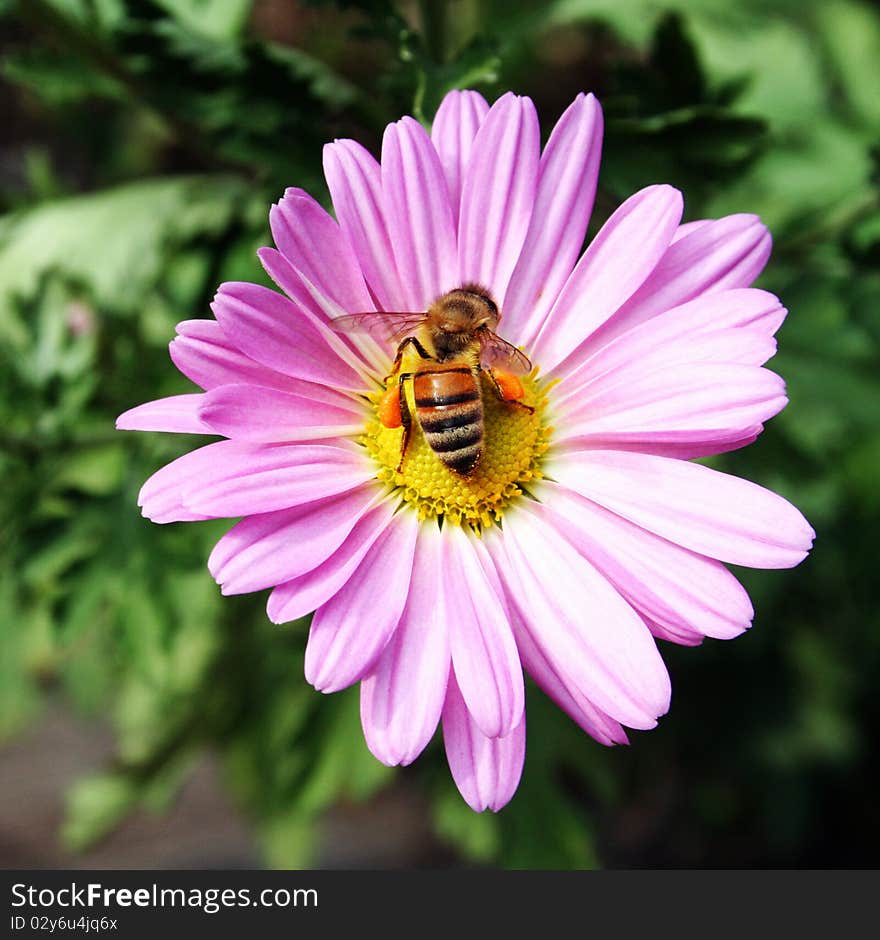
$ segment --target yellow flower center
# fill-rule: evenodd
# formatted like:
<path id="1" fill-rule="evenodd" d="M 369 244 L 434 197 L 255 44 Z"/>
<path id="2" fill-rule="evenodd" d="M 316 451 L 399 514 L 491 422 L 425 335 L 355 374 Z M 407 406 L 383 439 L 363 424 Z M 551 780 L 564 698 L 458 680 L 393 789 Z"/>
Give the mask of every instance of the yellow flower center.
<path id="1" fill-rule="evenodd" d="M 417 510 L 420 518 L 442 517 L 446 522 L 469 526 L 477 532 L 501 519 L 505 507 L 520 495 L 530 481 L 541 477 L 540 462 L 549 445 L 548 440 L 551 429 L 543 424 L 546 393 L 534 373 L 522 379 L 524 394 L 522 402 L 534 411 L 500 399 L 494 385 L 484 373 L 481 377 L 484 430 L 482 457 L 471 474 L 463 476 L 449 469 L 427 443 L 416 415 L 410 382 L 406 394 L 413 425 L 402 466 L 398 473 L 404 428 L 385 428 L 376 416 L 369 420 L 362 442 L 379 466 L 377 477 L 398 491 L 403 500 Z M 370 399 L 377 408 L 382 395 L 380 391 Z"/>

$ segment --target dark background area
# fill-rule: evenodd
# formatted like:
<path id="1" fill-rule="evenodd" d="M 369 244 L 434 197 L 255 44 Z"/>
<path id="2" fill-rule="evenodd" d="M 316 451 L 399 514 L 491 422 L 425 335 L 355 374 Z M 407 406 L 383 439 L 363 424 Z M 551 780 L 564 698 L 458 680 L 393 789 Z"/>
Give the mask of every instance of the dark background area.
<path id="1" fill-rule="evenodd" d="M 876 537 L 880 515 L 880 168 L 880 12 L 862 1 L 566 0 L 551 3 L 221 0 L 0 0 L 0 856 L 3 867 L 368 867 L 478 865 L 517 867 L 871 867 L 880 826 L 877 803 L 880 651 Z M 593 231 L 631 191 L 665 181 L 684 190 L 687 220 L 739 211 L 760 213 L 775 235 L 774 255 L 759 285 L 778 293 L 790 310 L 772 366 L 787 379 L 791 403 L 753 446 L 712 463 L 786 494 L 818 530 L 812 556 L 794 572 L 740 572 L 756 605 L 755 627 L 743 638 L 686 649 L 661 644 L 673 679 L 673 709 L 653 733 L 632 733 L 632 747 L 604 750 L 531 688 L 526 770 L 514 801 L 499 815 L 471 813 L 454 789 L 438 739 L 412 768 L 389 770 L 370 757 L 361 737 L 356 693 L 317 695 L 301 677 L 305 624 L 269 625 L 262 596 L 221 599 L 204 562 L 224 523 L 157 527 L 140 518 L 135 495 L 148 474 L 194 444 L 171 436 L 116 434 L 114 416 L 141 401 L 190 390 L 166 356 L 176 321 L 202 315 L 221 280 L 264 280 L 254 250 L 268 241 L 267 208 L 291 184 L 327 200 L 320 167 L 322 143 L 350 135 L 377 153 L 384 125 L 408 112 L 429 123 L 442 94 L 454 87 L 478 87 L 491 100 L 509 88 L 535 98 L 545 133 L 579 90 L 594 90 L 606 111 L 606 141 Z"/>

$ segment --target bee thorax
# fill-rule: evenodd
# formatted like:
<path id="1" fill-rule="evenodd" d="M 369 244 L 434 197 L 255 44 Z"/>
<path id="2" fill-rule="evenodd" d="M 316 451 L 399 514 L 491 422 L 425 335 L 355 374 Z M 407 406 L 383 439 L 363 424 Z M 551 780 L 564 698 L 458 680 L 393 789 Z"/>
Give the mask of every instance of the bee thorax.
<path id="1" fill-rule="evenodd" d="M 472 331 L 466 330 L 439 330 L 432 331 L 431 338 L 437 360 L 442 361 L 459 357 L 465 351 L 474 346 L 474 336 Z"/>

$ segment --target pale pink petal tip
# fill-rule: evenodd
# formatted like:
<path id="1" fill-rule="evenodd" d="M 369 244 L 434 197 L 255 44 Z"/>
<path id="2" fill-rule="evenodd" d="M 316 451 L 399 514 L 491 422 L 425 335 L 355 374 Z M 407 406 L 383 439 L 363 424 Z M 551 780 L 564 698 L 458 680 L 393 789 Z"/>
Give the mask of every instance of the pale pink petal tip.
<path id="1" fill-rule="evenodd" d="M 764 267 L 769 257 L 772 241 L 767 228 L 755 214 L 736 214 L 716 220 L 709 220 L 689 230 L 680 238 L 681 225 L 668 249 L 647 279 L 592 340 L 594 344 L 604 343 L 620 333 L 671 308 L 700 297 L 708 297 L 722 291 L 749 287 Z"/>
<path id="2" fill-rule="evenodd" d="M 293 268 L 314 283 L 321 293 L 348 310 L 370 310 L 371 302 L 357 257 L 345 233 L 331 216 L 305 191 L 295 188 L 288 188 L 279 203 L 270 209 L 270 225 L 274 240 L 280 252 Z"/>
<path id="3" fill-rule="evenodd" d="M 199 413 L 203 398 L 202 394 L 184 394 L 156 400 L 130 409 L 118 417 L 115 425 L 118 430 L 130 430 L 204 434 L 208 435 L 216 433 L 201 418 Z"/>
<path id="4" fill-rule="evenodd" d="M 655 727 L 658 718 L 669 709 L 671 690 L 668 672 L 644 621 L 602 575 L 554 527 L 555 521 L 542 503 L 528 503 L 506 513 L 503 538 L 488 532 L 486 539 L 514 613 L 531 640 L 556 675 L 565 677 L 565 684 L 617 722 L 639 730 Z"/>
<path id="5" fill-rule="evenodd" d="M 338 140 L 324 147 L 324 171 L 336 215 L 341 229 L 347 235 L 369 288 L 382 310 L 401 310 L 405 304 L 400 279 L 395 262 L 382 190 L 380 166 L 373 156 L 359 144 L 351 140 Z"/>
<path id="6" fill-rule="evenodd" d="M 556 484 L 545 482 L 538 492 L 548 511 L 548 519 L 615 587 L 649 625 L 654 635 L 679 642 L 700 642 L 704 636 L 729 639 L 739 635 L 749 627 L 754 613 L 747 593 L 732 574 L 720 563 L 668 542 Z"/>
<path id="7" fill-rule="evenodd" d="M 505 806 L 514 795 L 521 777 L 525 754 L 525 717 L 504 737 L 489 738 L 482 733 L 468 711 L 453 673 L 450 677 L 443 713 L 443 731 L 445 748 L 452 776 L 463 798 L 474 811 L 481 812 L 487 809 L 497 812 Z"/>
<path id="8" fill-rule="evenodd" d="M 186 454 L 161 468 L 144 483 L 139 493 L 138 504 L 141 508 L 143 516 L 156 523 L 163 524 L 178 521 L 197 521 L 211 517 L 191 510 L 184 502 L 184 495 L 188 487 L 198 482 L 204 465 L 205 454 L 217 445 L 209 445 Z M 230 442 L 217 442 L 222 445 Z"/>
<path id="9" fill-rule="evenodd" d="M 212 319 L 182 321 L 177 326 L 177 335 L 169 346 L 170 357 L 181 373 L 203 389 L 208 390 L 224 384 L 250 384 L 288 389 L 295 386 L 296 381 L 279 372 L 266 368 L 240 351 L 231 341 L 216 320 Z"/>
<path id="10" fill-rule="evenodd" d="M 443 534 L 444 547 L 443 564 L 453 586 L 448 602 L 451 656 L 461 694 L 474 721 L 485 735 L 491 738 L 503 737 L 520 722 L 524 708 L 524 685 L 520 661 L 500 586 L 496 588 L 482 564 L 472 539 L 458 526 L 449 526 Z"/>
<path id="11" fill-rule="evenodd" d="M 608 450 L 594 450 L 558 457 L 548 469 L 553 478 L 583 496 L 667 540 L 695 552 L 727 563 L 758 568 L 789 568 L 801 563 L 811 548 L 815 533 L 800 511 L 781 496 L 754 483 L 693 463 L 654 455 Z"/>
<path id="12" fill-rule="evenodd" d="M 454 217 L 447 184 L 439 156 L 425 130 L 413 118 L 405 117 L 386 128 L 382 146 L 381 173 L 382 191 L 391 241 L 398 270 L 408 274 L 402 287 L 407 310 L 425 310 L 434 298 L 456 286 L 457 246 Z"/>
<path id="13" fill-rule="evenodd" d="M 397 629 L 370 675 L 363 680 L 361 687 L 361 716 L 364 733 L 369 749 L 381 761 L 389 766 L 409 764 L 420 754 L 435 732 L 446 697 L 450 668 L 449 619 L 449 601 L 456 587 L 451 574 L 443 567 L 442 536 L 436 527 L 424 526 L 419 534 L 413 564 L 412 583 L 419 587 L 411 590 Z"/>
<path id="14" fill-rule="evenodd" d="M 462 184 L 477 134 L 489 110 L 489 105 L 478 92 L 453 90 L 446 95 L 440 105 L 434 119 L 431 133 L 432 141 L 438 153 L 445 176 L 454 218 L 457 224 L 460 208 Z"/>
<path id="15" fill-rule="evenodd" d="M 531 100 L 507 94 L 494 104 L 477 133 L 472 154 L 463 179 L 460 216 L 458 230 L 459 279 L 461 283 L 474 282 L 487 286 L 502 306 L 510 277 L 519 259 L 534 207 L 540 155 L 540 133 L 537 115 Z"/>
<path id="16" fill-rule="evenodd" d="M 513 272 L 503 305 L 505 338 L 517 344 L 530 345 L 559 294 L 574 266 L 582 247 L 594 200 L 599 169 L 603 131 L 603 120 L 600 106 L 593 96 L 580 94 L 559 119 L 541 156 L 534 208 L 523 248 Z"/>

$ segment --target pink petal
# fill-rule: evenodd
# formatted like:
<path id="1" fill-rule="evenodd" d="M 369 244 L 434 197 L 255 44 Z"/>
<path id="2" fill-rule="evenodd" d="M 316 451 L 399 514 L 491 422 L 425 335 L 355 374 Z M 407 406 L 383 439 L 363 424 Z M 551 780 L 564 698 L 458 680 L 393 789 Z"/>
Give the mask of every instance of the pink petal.
<path id="1" fill-rule="evenodd" d="M 226 533 L 218 542 L 207 561 L 209 569 L 225 595 L 245 593 L 276 586 L 313 570 L 334 554 L 347 537 L 360 517 L 381 501 L 382 493 L 378 486 L 370 485 L 338 495 L 314 501 L 294 508 L 245 518 Z"/>
<path id="2" fill-rule="evenodd" d="M 772 294 L 754 289 L 735 289 L 697 299 L 649 320 L 619 336 L 590 356 L 562 378 L 554 390 L 553 405 L 558 414 L 572 413 L 589 406 L 590 386 L 600 377 L 606 382 L 617 380 L 622 383 L 641 372 L 664 369 L 674 372 L 674 367 L 698 361 L 722 361 L 758 365 L 775 351 L 772 336 L 785 317 L 786 311 Z M 713 440 L 708 438 L 686 441 L 662 441 L 655 436 L 638 439 L 638 447 L 648 452 L 687 459 L 725 452 L 752 443 L 764 426 L 759 423 L 748 429 L 733 429 L 733 435 Z M 592 446 L 610 446 L 614 449 L 630 449 L 635 445 L 619 440 L 614 442 L 593 440 Z"/>
<path id="3" fill-rule="evenodd" d="M 544 482 L 538 492 L 557 528 L 617 589 L 644 618 L 668 631 L 727 639 L 740 635 L 750 626 L 754 611 L 747 593 L 734 576 L 722 564 L 662 539 L 556 484 Z"/>
<path id="4" fill-rule="evenodd" d="M 686 223 L 682 223 L 678 228 L 672 240 L 672 244 L 691 234 L 700 228 L 711 223 L 714 220 L 708 219 L 696 220 Z"/>
<path id="5" fill-rule="evenodd" d="M 183 321 L 177 325 L 178 336 L 169 345 L 170 356 L 179 370 L 191 380 L 206 390 L 225 384 L 251 384 L 284 389 L 296 388 L 297 380 L 261 365 L 244 354 L 232 343 L 216 319 Z"/>
<path id="6" fill-rule="evenodd" d="M 684 369 L 658 367 L 643 374 L 635 366 L 601 378 L 585 388 L 577 401 L 571 403 L 558 423 L 558 439 L 561 444 L 596 442 L 604 446 L 645 442 L 688 443 L 738 440 L 750 429 L 778 413 L 787 403 L 782 379 L 768 370 L 751 366 L 725 365 L 710 363 L 691 365 Z"/>
<path id="7" fill-rule="evenodd" d="M 541 689 L 585 731 L 600 743 L 608 746 L 629 743 L 626 733 L 622 726 L 595 707 L 565 675 L 558 672 L 536 644 L 515 613 L 512 617 L 512 624 L 523 667 Z"/>
<path id="8" fill-rule="evenodd" d="M 138 503 L 144 516 L 154 522 L 162 524 L 177 521 L 196 521 L 214 517 L 194 511 L 184 503 L 184 495 L 187 490 L 200 484 L 204 478 L 206 467 L 215 466 L 219 456 L 228 453 L 230 447 L 236 450 L 242 445 L 227 441 L 219 441 L 187 453 L 161 468 L 146 481 L 139 492 Z"/>
<path id="9" fill-rule="evenodd" d="M 439 158 L 426 132 L 413 118 L 406 117 L 387 127 L 383 140 L 381 166 L 385 210 L 398 271 L 401 277 L 407 310 L 424 311 L 435 298 L 456 286 L 457 254 L 453 216 L 445 179 Z"/>
<path id="10" fill-rule="evenodd" d="M 432 125 L 431 138 L 440 158 L 447 184 L 454 222 L 458 223 L 463 180 L 469 163 L 476 135 L 489 110 L 489 105 L 478 92 L 453 90 L 445 96 L 438 109 Z"/>
<path id="11" fill-rule="evenodd" d="M 698 465 L 664 457 L 610 450 L 592 450 L 553 458 L 547 468 L 549 477 L 646 529 L 695 552 L 730 563 L 760 568 L 782 568 L 795 566 L 806 556 L 815 534 L 800 512 L 783 498 L 751 482 Z"/>
<path id="12" fill-rule="evenodd" d="M 268 617 L 275 623 L 283 623 L 298 619 L 314 611 L 329 600 L 349 579 L 366 554 L 389 525 L 396 509 L 396 502 L 389 497 L 360 518 L 355 524 L 351 532 L 335 553 L 320 566 L 292 580 L 278 586 L 272 591 L 267 606 Z"/>
<path id="13" fill-rule="evenodd" d="M 389 766 L 410 764 L 420 754 L 435 732 L 445 700 L 450 667 L 448 600 L 458 588 L 442 564 L 441 533 L 434 523 L 425 523 L 419 533 L 413 567 L 410 595 L 398 626 L 372 672 L 361 683 L 361 719 L 368 747 L 378 759 Z"/>
<path id="14" fill-rule="evenodd" d="M 212 310 L 230 341 L 246 355 L 272 370 L 307 381 L 330 385 L 341 389 L 361 391 L 366 387 L 367 377 L 352 362 L 343 360 L 328 342 L 329 327 L 324 333 L 317 323 L 289 300 L 276 292 L 262 286 L 240 282 L 222 284 L 212 305 Z"/>
<path id="15" fill-rule="evenodd" d="M 392 362 L 388 348 L 382 349 L 371 336 L 363 334 L 353 336 L 337 333 L 329 326 L 336 318 L 352 312 L 372 312 L 374 305 L 354 311 L 340 305 L 311 281 L 305 273 L 293 267 L 281 254 L 267 247 L 257 251 L 261 261 L 270 274 L 294 300 L 301 313 L 310 319 L 322 336 L 327 346 L 341 359 L 363 375 L 365 365 L 368 374 L 384 375 Z M 276 269 L 283 269 L 283 275 Z"/>
<path id="16" fill-rule="evenodd" d="M 139 500 L 144 515 L 156 522 L 183 521 L 254 514 L 290 507 L 352 489 L 371 479 L 375 474 L 368 461 L 353 449 L 317 445 L 269 446 L 231 441 L 219 441 L 191 452 L 167 465 L 151 477 L 142 487 Z"/>
<path id="17" fill-rule="evenodd" d="M 580 94 L 564 113 L 553 130 L 541 157 L 535 205 L 525 242 L 504 299 L 502 332 L 509 341 L 529 347 L 569 276 L 581 251 L 595 196 L 601 152 L 603 121 L 601 109 L 594 96 Z"/>
<path id="18" fill-rule="evenodd" d="M 563 675 L 557 673 L 528 633 L 515 607 L 511 605 L 508 609 L 509 620 L 523 667 L 544 691 L 585 730 L 603 744 L 628 743 L 626 735 L 619 723 L 608 717 L 583 696 L 576 686 Z M 504 596 L 504 587 L 493 560 L 484 543 L 483 538 L 473 544 L 483 570 L 499 596 Z"/>
<path id="19" fill-rule="evenodd" d="M 217 517 L 230 517 L 252 515 L 283 509 L 357 488 L 375 477 L 375 465 L 362 453 L 353 448 L 322 445 L 281 445 L 237 444 L 235 450 L 227 450 L 222 456 L 218 455 L 213 466 L 207 466 L 205 476 L 195 485 L 184 492 L 184 504 L 194 511 Z"/>
<path id="20" fill-rule="evenodd" d="M 247 385 L 228 385 L 216 388 L 203 394 L 200 417 L 211 432 L 239 440 L 255 442 L 282 442 L 316 440 L 355 434 L 363 430 L 363 414 L 352 401 L 344 407 L 281 390 Z"/>
<path id="21" fill-rule="evenodd" d="M 374 308 L 355 254 L 345 234 L 324 209 L 307 193 L 300 189 L 288 188 L 282 200 L 270 209 L 270 226 L 275 244 L 294 269 L 303 273 L 322 293 L 349 311 L 366 311 Z"/>
<path id="22" fill-rule="evenodd" d="M 384 649 L 398 624 L 409 594 L 414 552 L 419 525 L 416 513 L 404 512 L 397 514 L 346 583 L 314 614 L 305 655 L 305 676 L 319 691 L 332 692 L 345 688 L 363 677 Z"/>
<path id="23" fill-rule="evenodd" d="M 496 813 L 510 801 L 519 783 L 525 757 L 525 714 L 517 726 L 505 737 L 489 738 L 484 735 L 469 714 L 453 674 L 451 673 L 443 713 L 443 731 L 445 748 L 452 776 L 464 799 L 473 810 L 481 812 L 488 808 Z"/>
<path id="24" fill-rule="evenodd" d="M 763 269 L 770 254 L 772 241 L 767 229 L 756 215 L 737 214 L 701 225 L 673 243 L 642 286 L 590 341 L 595 347 L 662 312 L 703 295 L 730 289 L 748 287 Z"/>
<path id="25" fill-rule="evenodd" d="M 525 630 L 558 676 L 610 717 L 633 728 L 654 728 L 657 717 L 668 710 L 670 694 L 669 676 L 645 624 L 604 577 L 556 532 L 545 507 L 531 501 L 505 513 L 503 534 L 487 533 L 486 541 L 505 586 L 509 602 L 515 608 Z"/>
<path id="26" fill-rule="evenodd" d="M 655 638 L 660 639 L 680 645 L 689 647 L 701 645 L 706 637 L 702 634 L 680 625 L 674 627 L 668 626 L 662 626 L 652 621 L 648 617 L 643 617 L 648 628 Z"/>
<path id="27" fill-rule="evenodd" d="M 672 309 L 637 326 L 611 340 L 562 377 L 552 398 L 557 406 L 572 396 L 580 396 L 583 388 L 596 377 L 626 369 L 640 369 L 643 360 L 650 360 L 654 367 L 709 361 L 760 365 L 776 351 L 772 337 L 787 313 L 774 295 L 756 289 L 738 289 L 705 296 Z"/>
<path id="28" fill-rule="evenodd" d="M 128 410 L 116 419 L 116 428 L 122 430 L 156 431 L 203 434 L 216 434 L 200 419 L 199 412 L 203 394 L 185 394 L 155 400 Z"/>
<path id="29" fill-rule="evenodd" d="M 524 706 L 524 691 L 522 670 L 502 594 L 495 590 L 482 566 L 468 535 L 457 525 L 444 529 L 443 568 L 451 585 L 458 585 L 460 589 L 450 591 L 446 604 L 449 620 L 450 649 L 457 681 L 472 718 L 486 736 L 493 738 L 504 736 L 520 723 Z"/>
<path id="30" fill-rule="evenodd" d="M 458 236 L 459 275 L 461 283 L 478 283 L 490 289 L 501 307 L 507 286 L 524 242 L 534 206 L 540 151 L 540 131 L 537 114 L 531 100 L 508 93 L 495 103 L 480 127 L 463 181 Z"/>
<path id="31" fill-rule="evenodd" d="M 747 446 L 755 441 L 763 430 L 763 424 L 742 431 L 743 437 L 722 437 L 718 439 L 707 439 L 704 435 L 696 440 L 686 440 L 677 442 L 650 440 L 644 439 L 634 443 L 595 441 L 589 444 L 590 449 L 604 449 L 645 453 L 685 460 L 691 460 L 730 452 Z M 558 448 L 558 453 L 581 452 L 585 445 L 575 442 Z"/>
<path id="32" fill-rule="evenodd" d="M 715 363 L 760 366 L 776 353 L 775 338 L 759 328 L 741 328 L 700 332 L 694 331 L 675 340 L 648 346 L 649 337 L 633 335 L 642 332 L 642 327 L 623 335 L 588 361 L 592 365 L 580 374 L 588 380 L 582 387 L 588 388 L 595 377 L 601 375 L 606 385 L 614 376 L 622 376 L 625 371 L 633 372 Z M 645 328 L 657 323 L 664 326 L 665 316 L 646 322 Z M 566 381 L 566 390 L 575 382 Z M 644 362 L 644 369 L 638 368 Z"/>
<path id="33" fill-rule="evenodd" d="M 666 185 L 649 186 L 626 200 L 603 226 L 570 276 L 542 327 L 531 350 L 532 359 L 547 374 L 567 358 L 639 288 L 663 256 L 678 225 L 682 210 L 682 198 L 678 190 Z"/>
<path id="34" fill-rule="evenodd" d="M 744 430 L 742 438 L 724 438 L 717 440 L 702 440 L 676 443 L 644 442 L 637 445 L 615 445 L 608 449 L 621 450 L 630 450 L 687 460 L 698 459 L 735 451 L 755 442 L 763 430 L 763 425 L 759 425 L 754 428 Z"/>
<path id="35" fill-rule="evenodd" d="M 682 336 L 692 331 L 703 332 L 741 328 L 760 330 L 767 335 L 774 335 L 784 320 L 787 312 L 775 295 L 767 291 L 753 288 L 735 288 L 704 295 L 665 312 L 662 317 L 653 319 L 637 326 L 628 332 L 626 336 L 651 335 L 668 339 Z"/>
<path id="36" fill-rule="evenodd" d="M 349 239 L 363 274 L 381 309 L 388 310 L 401 310 L 405 302 L 394 258 L 388 223 L 384 212 L 381 185 L 381 171 L 378 163 L 361 145 L 351 140 L 339 140 L 324 147 L 324 170 L 339 225 Z"/>

